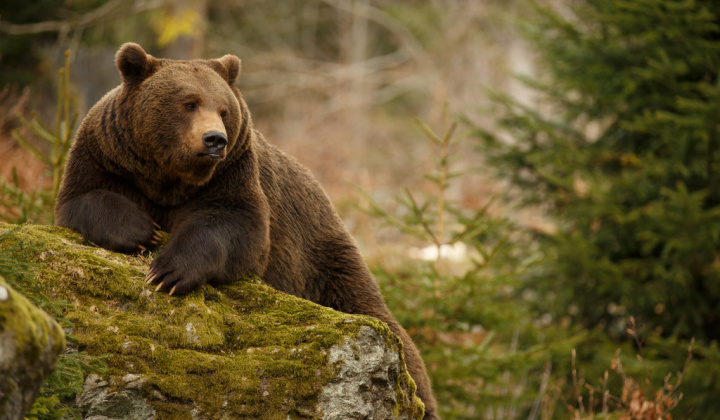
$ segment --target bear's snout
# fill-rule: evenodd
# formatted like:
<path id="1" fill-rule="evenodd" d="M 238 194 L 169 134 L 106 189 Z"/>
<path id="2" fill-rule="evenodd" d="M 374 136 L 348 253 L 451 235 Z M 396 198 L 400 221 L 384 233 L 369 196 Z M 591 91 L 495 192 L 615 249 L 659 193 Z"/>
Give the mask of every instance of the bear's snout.
<path id="1" fill-rule="evenodd" d="M 218 131 L 210 131 L 203 134 L 202 139 L 207 151 L 206 155 L 211 158 L 215 159 L 219 159 L 224 158 L 225 152 L 228 142 L 227 136 L 223 133 Z"/>

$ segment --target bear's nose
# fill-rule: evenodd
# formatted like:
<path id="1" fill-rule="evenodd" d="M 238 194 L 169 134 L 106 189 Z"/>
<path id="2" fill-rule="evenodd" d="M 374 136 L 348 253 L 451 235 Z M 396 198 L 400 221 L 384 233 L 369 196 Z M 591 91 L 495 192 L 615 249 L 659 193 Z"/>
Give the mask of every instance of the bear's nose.
<path id="1" fill-rule="evenodd" d="M 228 142 L 227 137 L 225 134 L 218 131 L 209 131 L 203 135 L 203 141 L 209 153 L 216 153 L 221 151 L 227 146 Z"/>

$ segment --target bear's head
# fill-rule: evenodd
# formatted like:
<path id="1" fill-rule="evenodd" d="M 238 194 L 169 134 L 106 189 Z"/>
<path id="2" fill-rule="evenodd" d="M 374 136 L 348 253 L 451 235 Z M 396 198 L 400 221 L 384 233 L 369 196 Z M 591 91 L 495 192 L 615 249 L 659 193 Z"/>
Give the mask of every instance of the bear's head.
<path id="1" fill-rule="evenodd" d="M 132 134 L 133 148 L 156 169 L 167 179 L 176 179 L 189 185 L 203 185 L 209 181 L 219 163 L 226 159 L 238 142 L 238 137 L 244 122 L 239 92 L 233 85 L 240 72 L 240 60 L 231 54 L 215 60 L 196 60 L 180 61 L 156 58 L 146 53 L 139 44 L 129 43 L 122 46 L 116 56 L 116 64 L 123 80 L 119 95 L 120 118 L 126 119 Z"/>

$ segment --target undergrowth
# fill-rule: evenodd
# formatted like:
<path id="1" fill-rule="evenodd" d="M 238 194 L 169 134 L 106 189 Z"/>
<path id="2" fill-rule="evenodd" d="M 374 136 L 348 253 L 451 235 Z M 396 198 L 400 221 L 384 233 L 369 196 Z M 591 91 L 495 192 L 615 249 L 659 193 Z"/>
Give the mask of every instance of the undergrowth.
<path id="1" fill-rule="evenodd" d="M 428 368 L 443 418 L 462 419 L 494 418 L 513 419 L 526 417 L 548 379 L 544 374 L 548 361 L 567 353 L 585 336 L 584 332 L 559 331 L 546 325 L 538 325 L 520 298 L 522 273 L 536 261 L 538 255 L 531 245 L 521 250 L 512 244 L 523 235 L 493 207 L 494 199 L 489 197 L 479 209 L 466 208 L 449 194 L 452 185 L 468 174 L 452 167 L 461 151 L 462 136 L 457 136 L 457 126 L 451 119 L 446 105 L 440 133 L 423 123 L 418 123 L 423 134 L 435 149 L 435 165 L 425 177 L 428 181 L 427 194 L 413 193 L 407 189 L 391 203 L 378 203 L 366 194 L 370 203 L 367 211 L 385 224 L 402 232 L 406 241 L 423 246 L 415 256 L 408 254 L 397 266 L 381 265 L 373 269 L 390 307 L 418 345 Z"/>
<path id="2" fill-rule="evenodd" d="M 40 140 L 40 146 L 30 140 L 18 128 L 12 131 L 12 138 L 36 159 L 46 165 L 51 186 L 39 188 L 27 193 L 21 188 L 15 167 L 12 172 L 12 182 L 0 178 L 0 220 L 10 223 L 21 224 L 30 221 L 41 224 L 54 224 L 54 204 L 59 191 L 69 150 L 74 138 L 74 130 L 79 114 L 77 110 L 71 111 L 70 78 L 70 51 L 65 51 L 65 67 L 59 70 L 58 95 L 56 109 L 56 120 L 53 129 L 41 120 L 36 112 L 31 112 L 31 119 L 27 119 L 21 114 L 17 115 L 24 128 Z"/>
<path id="3" fill-rule="evenodd" d="M 654 384 L 643 351 L 644 345 L 632 319 L 633 328 L 625 332 L 634 339 L 638 359 L 644 366 L 645 377 L 638 373 L 634 363 L 632 372 L 624 371 L 619 348 L 598 385 L 591 385 L 578 374 L 576 348 L 583 348 L 583 360 L 588 360 L 587 348 L 603 350 L 589 358 L 594 365 L 586 374 L 594 376 L 606 351 L 619 345 L 588 330 L 545 320 L 544 316 L 533 311 L 531 303 L 538 295 L 525 281 L 526 271 L 540 261 L 543 255 L 532 238 L 502 216 L 502 209 L 491 208 L 495 200 L 489 197 L 480 209 L 470 209 L 447 197 L 453 182 L 459 182 L 473 167 L 456 173 L 452 167 L 461 139 L 455 138 L 457 126 L 451 122 L 446 107 L 441 134 L 419 122 L 422 133 L 435 146 L 436 165 L 425 178 L 430 182 L 425 196 L 405 189 L 392 203 L 380 203 L 364 192 L 369 203 L 367 212 L 404 235 L 405 242 L 425 244 L 423 256 L 407 257 L 399 263 L 379 265 L 373 268 L 389 306 L 417 343 L 428 368 L 444 419 L 561 419 L 672 420 L 670 413 L 682 398 L 679 388 L 690 363 L 692 351 L 673 382 L 670 374 L 661 385 Z"/>
<path id="4" fill-rule="evenodd" d="M 621 350 L 617 349 L 611 361 L 609 371 L 605 370 L 602 378 L 598 379 L 599 385 L 588 384 L 578 373 L 577 364 L 577 351 L 572 349 L 572 400 L 568 401 L 564 396 L 562 391 L 558 391 L 558 397 L 573 419 L 582 420 L 602 419 L 635 420 L 672 420 L 671 411 L 678 406 L 683 397 L 680 387 L 693 357 L 693 339 L 687 348 L 688 354 L 681 370 L 674 373 L 670 372 L 665 376 L 661 385 L 654 382 L 651 376 L 651 370 L 645 359 L 643 341 L 638 334 L 634 317 L 630 317 L 631 328 L 626 329 L 627 334 L 634 339 L 637 348 L 636 359 L 641 363 L 645 373 L 644 378 L 638 379 L 624 370 L 621 358 Z M 618 396 L 611 392 L 613 378 L 621 384 L 613 388 L 621 390 Z"/>

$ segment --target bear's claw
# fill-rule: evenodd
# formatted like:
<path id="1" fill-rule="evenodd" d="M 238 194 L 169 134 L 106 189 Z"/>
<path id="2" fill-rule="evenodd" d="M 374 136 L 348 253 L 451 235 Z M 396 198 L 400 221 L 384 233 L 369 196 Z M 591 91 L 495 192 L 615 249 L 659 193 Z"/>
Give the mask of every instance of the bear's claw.
<path id="1" fill-rule="evenodd" d="M 154 273 L 150 272 L 149 271 L 145 278 L 145 283 L 148 284 L 152 283 L 156 276 Z"/>

